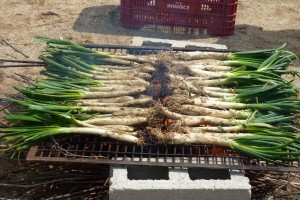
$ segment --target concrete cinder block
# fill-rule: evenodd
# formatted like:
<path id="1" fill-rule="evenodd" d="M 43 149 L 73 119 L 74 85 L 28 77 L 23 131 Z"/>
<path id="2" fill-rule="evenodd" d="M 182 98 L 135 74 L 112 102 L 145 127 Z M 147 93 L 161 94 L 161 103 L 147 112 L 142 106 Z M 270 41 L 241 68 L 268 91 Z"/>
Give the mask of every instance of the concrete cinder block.
<path id="1" fill-rule="evenodd" d="M 229 170 L 216 170 L 199 168 L 187 169 L 175 169 L 160 167 L 130 166 L 126 168 L 116 167 L 111 167 L 111 175 L 109 196 L 110 200 L 181 200 L 194 200 L 198 199 L 205 200 L 249 200 L 251 196 L 251 187 L 249 183 L 249 179 L 245 177 L 242 172 L 229 172 Z"/>
<path id="2" fill-rule="evenodd" d="M 133 37 L 131 44 L 133 46 L 157 46 L 176 47 L 183 47 L 181 48 L 190 47 L 198 47 L 215 49 L 216 50 L 227 49 L 227 46 L 221 44 L 205 43 L 198 42 L 184 41 L 176 40 L 160 39 L 156 38 L 138 37 Z"/>

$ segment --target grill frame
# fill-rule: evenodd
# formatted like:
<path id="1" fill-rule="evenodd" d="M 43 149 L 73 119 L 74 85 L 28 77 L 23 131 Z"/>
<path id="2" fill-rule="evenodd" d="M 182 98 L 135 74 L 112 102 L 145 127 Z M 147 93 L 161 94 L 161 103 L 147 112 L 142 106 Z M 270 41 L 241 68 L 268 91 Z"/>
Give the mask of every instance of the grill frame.
<path id="1" fill-rule="evenodd" d="M 72 163 L 95 164 L 124 165 L 156 166 L 171 167 L 184 167 L 221 169 L 240 170 L 267 171 L 294 172 L 300 172 L 300 162 L 294 162 L 292 167 L 286 167 L 278 166 L 256 159 L 252 159 L 246 156 L 240 155 L 229 149 L 218 147 L 214 147 L 223 150 L 223 154 L 219 155 L 215 153 L 211 154 L 213 146 L 209 145 L 170 145 L 156 144 L 152 141 L 145 145 L 141 146 L 136 145 L 93 136 L 77 136 L 75 135 L 70 138 L 64 139 L 60 138 L 59 142 L 54 140 L 40 143 L 36 146 L 31 147 L 28 152 L 26 159 L 27 161 L 44 162 L 55 162 Z M 227 50 L 218 50 L 210 48 L 183 48 L 161 47 L 150 47 L 144 46 L 140 47 L 105 45 L 84 45 L 84 46 L 98 51 L 116 53 L 123 53 L 137 55 L 143 55 L 156 54 L 162 51 L 172 51 L 176 52 L 183 51 L 196 51 L 230 52 Z M 93 146 L 93 150 L 86 150 L 89 145 Z M 184 152 L 177 152 L 178 148 L 182 148 Z M 107 146 L 108 149 L 104 151 L 102 146 Z M 158 153 L 152 152 L 154 149 L 158 150 Z M 133 149 L 133 152 L 128 152 L 128 149 Z M 189 149 L 189 154 L 184 150 Z M 101 149 L 95 150 L 96 146 Z M 198 155 L 195 154 L 198 148 Z M 140 148 L 140 152 L 135 150 Z M 202 149 L 203 154 L 199 149 Z M 99 155 L 95 156 L 96 152 Z M 167 153 L 171 151 L 173 153 Z M 68 143 L 66 148 L 66 143 Z"/>
<path id="2" fill-rule="evenodd" d="M 215 150 L 211 155 L 213 147 L 210 145 L 160 145 L 153 143 L 149 143 L 142 146 L 135 144 L 126 143 L 93 136 L 83 136 L 75 135 L 70 138 L 60 138 L 59 142 L 53 140 L 51 141 L 43 142 L 36 146 L 31 147 L 27 155 L 26 161 L 51 162 L 62 162 L 73 163 L 96 164 L 123 165 L 157 166 L 170 167 L 203 168 L 241 170 L 295 172 L 300 172 L 299 163 L 294 163 L 297 167 L 286 167 L 276 166 L 257 159 L 250 159 L 249 157 L 239 155 L 229 149 L 218 147 L 214 148 L 224 151 L 222 155 L 218 155 Z"/>

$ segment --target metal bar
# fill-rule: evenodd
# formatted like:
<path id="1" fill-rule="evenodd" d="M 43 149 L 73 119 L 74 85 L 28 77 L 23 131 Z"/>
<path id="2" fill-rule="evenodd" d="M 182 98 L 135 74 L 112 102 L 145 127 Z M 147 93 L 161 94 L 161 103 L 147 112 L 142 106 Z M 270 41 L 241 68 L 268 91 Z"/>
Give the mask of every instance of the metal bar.
<path id="1" fill-rule="evenodd" d="M 35 158 L 36 156 L 35 157 L 38 147 L 39 146 L 32 146 L 29 150 L 27 154 L 27 158 L 25 159 L 31 158 Z"/>
<path id="2" fill-rule="evenodd" d="M 284 167 L 264 166 L 242 165 L 235 165 L 213 164 L 202 164 L 192 163 L 188 163 L 158 162 L 145 162 L 133 161 L 121 160 L 123 161 L 104 159 L 96 159 L 74 158 L 70 158 L 69 160 L 68 158 L 68 163 L 80 163 L 84 162 L 86 164 L 107 164 L 126 165 L 149 166 L 172 167 L 196 168 L 205 168 L 220 169 L 243 170 L 260 171 L 293 172 L 298 173 L 300 172 L 300 168 L 296 167 Z M 51 159 L 44 157 L 38 158 L 38 159 L 34 157 L 27 157 L 27 161 L 54 162 L 65 162 L 65 158 L 51 158 Z"/>
<path id="3" fill-rule="evenodd" d="M 72 137 L 71 141 L 68 142 L 66 150 L 75 155 L 73 156 L 65 156 L 63 157 L 59 156 L 60 150 L 56 149 L 53 149 L 52 145 L 42 143 L 38 146 L 32 147 L 27 156 L 27 160 L 32 161 L 73 162 L 74 159 L 80 159 L 80 162 L 89 163 L 99 162 L 102 163 L 110 163 L 109 158 L 120 161 L 118 158 L 122 157 L 123 161 L 132 162 L 135 164 L 138 162 L 145 163 L 151 163 L 152 166 L 162 166 L 159 163 L 163 158 L 165 162 L 172 163 L 171 167 L 176 166 L 181 166 L 182 163 L 193 168 L 195 164 L 207 166 L 219 165 L 230 166 L 226 168 L 236 169 L 244 169 L 246 165 L 248 170 L 261 170 L 265 167 L 271 167 L 267 163 L 256 160 L 250 160 L 250 158 L 241 156 L 235 156 L 235 153 L 229 150 L 223 151 L 223 155 L 210 155 L 210 147 L 206 145 L 176 146 L 170 146 L 148 145 L 141 148 L 136 146 L 133 148 L 128 144 L 124 144 L 117 142 L 113 142 L 109 140 L 103 142 L 103 139 L 94 137 L 93 138 L 89 137 L 85 138 L 81 137 Z M 84 154 L 85 149 L 78 149 L 79 144 L 81 146 L 97 145 L 100 150 L 95 151 L 101 158 L 101 154 L 109 159 L 102 159 L 97 159 L 94 161 L 93 157 L 87 158 L 77 158 L 76 153 L 79 157 Z M 300 171 L 299 164 L 298 162 L 298 166 L 292 169 L 292 171 Z M 269 170 L 278 171 L 274 168 L 283 168 L 279 166 L 273 166 Z M 47 156 L 49 151 L 52 155 L 56 155 L 56 157 Z M 284 168 L 284 171 L 290 171 L 291 166 L 287 168 Z M 243 163 L 244 159 L 249 159 L 249 162 Z M 254 164 L 258 169 L 253 169 Z M 60 149 L 64 149 L 62 143 Z M 88 154 L 93 153 L 89 150 Z M 206 150 L 201 152 L 201 149 Z M 139 158 L 138 161 L 134 158 Z M 186 146 L 187 151 L 184 150 Z M 281 171 L 283 170 L 277 169 Z"/>
<path id="4" fill-rule="evenodd" d="M 146 50 L 155 51 L 153 52 L 158 51 L 201 51 L 220 52 L 237 52 L 236 50 L 220 49 L 216 49 L 208 47 L 187 47 L 189 48 L 181 47 L 168 47 L 150 46 L 135 46 L 117 45 L 106 45 L 88 44 L 80 44 L 83 46 L 89 48 L 100 48 L 119 49 L 127 49 L 128 51 L 132 51 L 136 50 L 141 51 L 141 50 L 148 51 Z"/>
<path id="5" fill-rule="evenodd" d="M 44 64 L 44 62 L 40 61 L 31 61 L 17 60 L 12 60 L 4 59 L 0 59 L 0 62 L 7 62 L 20 63 L 24 63 L 39 64 Z"/>
<path id="6" fill-rule="evenodd" d="M 6 68 L 21 67 L 42 67 L 46 65 L 43 64 L 22 64 L 18 65 L 0 65 L 0 68 Z"/>

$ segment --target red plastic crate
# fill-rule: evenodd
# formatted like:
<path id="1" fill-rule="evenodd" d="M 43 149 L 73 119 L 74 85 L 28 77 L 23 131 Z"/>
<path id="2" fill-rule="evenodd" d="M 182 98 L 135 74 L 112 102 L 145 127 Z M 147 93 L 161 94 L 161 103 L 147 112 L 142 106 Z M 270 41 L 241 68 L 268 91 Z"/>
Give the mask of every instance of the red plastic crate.
<path id="1" fill-rule="evenodd" d="M 210 35 L 215 35 L 228 36 L 234 33 L 235 22 L 238 0 L 121 0 L 121 25 L 125 27 L 136 28 L 141 28 L 147 25 L 162 25 L 178 27 L 195 28 L 206 29 Z"/>

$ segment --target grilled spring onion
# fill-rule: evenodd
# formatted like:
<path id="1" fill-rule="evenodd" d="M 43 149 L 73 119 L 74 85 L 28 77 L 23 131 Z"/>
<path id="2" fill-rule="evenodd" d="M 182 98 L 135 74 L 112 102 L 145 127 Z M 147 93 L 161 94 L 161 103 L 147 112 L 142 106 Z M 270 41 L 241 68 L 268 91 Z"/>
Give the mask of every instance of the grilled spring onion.
<path id="1" fill-rule="evenodd" d="M 258 70 L 249 70 L 245 67 L 235 68 L 237 69 L 231 69 L 227 71 L 222 70 L 214 71 L 209 70 L 205 69 L 208 67 L 204 67 L 197 65 L 187 66 L 186 68 L 189 74 L 195 76 L 204 77 L 201 79 L 209 79 L 224 78 L 234 76 L 237 74 L 238 76 L 239 72 L 242 74 L 247 73 L 247 71 L 254 71 L 261 72 Z M 280 69 L 274 68 L 276 69 L 267 69 L 262 71 L 264 72 L 268 72 L 277 75 L 290 74 L 294 76 L 299 76 L 299 72 L 297 71 L 284 69 Z"/>
<path id="2" fill-rule="evenodd" d="M 133 88 L 126 91 L 122 91 L 100 92 L 94 92 L 79 90 L 50 90 L 34 91 L 22 89 L 18 87 L 15 86 L 14 88 L 24 95 L 29 98 L 36 99 L 47 100 L 54 100 L 69 101 L 81 99 L 89 99 L 108 98 L 117 97 L 129 95 L 135 95 L 140 94 L 146 90 L 146 87 L 143 87 Z"/>
<path id="3" fill-rule="evenodd" d="M 24 101 L 12 99 L 13 98 L 7 98 L 8 101 L 10 101 L 15 104 L 26 107 L 27 108 L 32 105 L 33 106 L 37 105 L 38 106 L 49 106 L 50 109 L 53 105 L 53 108 L 59 108 L 56 110 L 69 110 L 78 109 L 81 107 L 79 106 L 85 107 L 87 106 L 92 107 L 96 107 L 99 109 L 103 109 L 106 107 L 135 107 L 139 106 L 141 107 L 145 107 L 152 103 L 153 102 L 152 98 L 148 97 L 141 98 L 137 99 L 135 99 L 132 97 L 127 96 L 124 96 L 115 98 L 97 99 L 88 99 L 70 103 L 66 103 L 61 102 L 58 106 L 58 102 L 44 102 L 34 101 L 29 99 L 25 99 Z M 65 107 L 66 109 L 63 108 Z"/>
<path id="4" fill-rule="evenodd" d="M 249 87 L 254 85 L 259 86 L 263 86 L 267 84 L 270 85 L 276 85 L 289 84 L 289 82 L 281 77 L 275 74 L 266 72 L 262 73 L 253 71 L 255 72 L 245 72 L 237 73 L 231 76 L 225 77 L 227 78 L 214 79 L 210 79 L 199 77 L 185 78 L 185 77 L 169 74 L 168 76 L 172 81 L 177 82 L 178 86 L 184 88 L 184 85 L 188 86 L 193 85 L 191 86 L 204 87 L 218 87 L 227 86 L 231 87 L 234 86 L 245 87 Z"/>
<path id="5" fill-rule="evenodd" d="M 15 149 L 16 151 L 20 151 L 24 150 L 33 145 L 50 138 L 54 136 L 61 135 L 77 134 L 86 135 L 84 134 L 94 135 L 102 137 L 107 137 L 123 141 L 134 143 L 141 144 L 142 139 L 132 135 L 127 134 L 123 134 L 117 133 L 114 129 L 110 130 L 106 128 L 106 129 L 99 127 L 72 127 L 50 126 L 36 126 L 34 127 L 18 127 L 6 128 L 4 129 L 5 133 L 4 135 L 0 136 L 0 139 L 7 138 L 0 143 L 1 144 L 7 144 L 13 142 L 13 144 L 8 148 L 0 152 L 0 156 L 1 155 L 11 149 Z"/>
<path id="6" fill-rule="evenodd" d="M 221 109 L 226 109 L 245 110 L 250 109 L 254 110 L 271 111 L 280 113 L 284 113 L 293 114 L 299 113 L 300 109 L 300 104 L 299 100 L 295 99 L 286 99 L 284 98 L 271 101 L 267 101 L 263 103 L 249 103 L 251 104 L 232 102 L 227 102 L 223 101 L 213 100 L 210 98 L 195 98 L 188 100 L 187 98 L 186 102 L 187 104 L 200 106 L 203 107 Z"/>
<path id="7" fill-rule="evenodd" d="M 174 112 L 170 111 L 166 108 L 165 107 L 161 107 L 160 109 L 165 116 L 172 119 L 181 121 L 183 125 L 188 126 L 198 126 L 201 124 L 226 126 L 227 125 L 233 125 L 245 124 L 249 122 L 247 119 L 242 120 L 218 117 L 206 116 L 194 116 L 184 115 Z M 296 118 L 293 116 L 277 115 L 272 118 L 266 118 L 262 117 L 262 118 L 258 117 L 253 119 L 256 122 L 262 122 L 267 123 L 278 122 L 278 121 L 282 122 L 286 120 L 289 121 Z"/>
<path id="8" fill-rule="evenodd" d="M 283 84 L 288 82 L 279 76 L 275 74 L 267 72 L 246 71 L 243 72 L 238 72 L 221 79 L 206 79 L 196 82 L 197 86 L 217 86 L 229 84 L 238 84 L 241 86 L 248 86 L 252 84 L 250 83 L 263 84 Z"/>
<path id="9" fill-rule="evenodd" d="M 94 106 L 72 105 L 58 105 L 54 103 L 42 103 L 31 101 L 23 101 L 12 99 L 9 98 L 8 100 L 16 104 L 24 107 L 30 110 L 49 111 L 53 111 L 63 113 L 70 113 L 68 112 L 77 113 L 94 113 L 105 114 L 118 113 L 119 116 L 123 113 L 140 113 L 140 116 L 144 115 L 144 116 L 148 114 L 148 109 L 146 108 L 119 106 L 114 104 L 110 104 L 113 106 L 96 106 L 98 105 Z M 141 100 L 136 100 L 130 102 L 134 104 L 131 104 L 127 102 L 127 105 L 134 105 L 135 102 L 140 104 Z M 126 105 L 126 101 L 124 104 Z M 145 100 L 149 100 L 149 97 L 148 99 Z M 12 118 L 7 118 L 10 119 Z"/>
<path id="10" fill-rule="evenodd" d="M 239 67 L 244 66 L 249 69 L 259 70 L 262 71 L 268 69 L 270 70 L 275 69 L 286 69 L 294 59 L 298 58 L 294 53 L 287 51 L 282 50 L 286 46 L 283 45 L 277 49 L 273 49 L 253 51 L 249 51 L 229 53 L 202 52 L 187 52 L 181 53 L 177 55 L 178 59 L 185 60 L 194 60 L 209 59 L 213 59 L 223 61 L 215 64 L 220 65 L 227 65 L 235 67 Z"/>
<path id="11" fill-rule="evenodd" d="M 44 61 L 47 65 L 46 66 L 47 69 L 51 71 L 59 72 L 65 75 L 66 76 L 81 78 L 87 78 L 95 80 L 102 80 L 102 82 L 105 82 L 105 80 L 113 79 L 111 80 L 123 79 L 127 80 L 136 79 L 132 81 L 139 80 L 143 83 L 146 84 L 147 84 L 144 80 L 143 78 L 144 74 L 141 74 L 142 78 L 137 78 L 129 76 L 115 75 L 107 74 L 106 76 L 94 74 L 90 72 L 86 72 L 76 70 L 66 66 L 55 61 L 54 58 L 42 56 L 40 56 L 40 59 Z M 146 78 L 148 78 L 147 75 Z"/>
<path id="12" fill-rule="evenodd" d="M 198 96 L 203 96 L 215 98 L 220 101 L 237 102 L 242 102 L 240 103 L 249 102 L 253 102 L 251 103 L 260 102 L 260 103 L 279 98 L 293 98 L 298 96 L 298 91 L 299 87 L 293 86 L 288 83 L 286 84 L 275 84 L 255 85 L 240 87 L 236 89 L 218 87 L 218 86 L 213 87 L 199 86 L 198 83 L 191 83 L 184 81 L 178 81 L 174 84 L 182 90 L 178 92 L 182 92 L 186 91 L 190 93 L 194 94 Z"/>
<path id="13" fill-rule="evenodd" d="M 138 125 L 143 124 L 147 122 L 147 116 L 133 116 L 131 112 L 124 115 L 117 115 L 115 116 L 110 114 L 108 115 L 95 115 L 79 113 L 78 114 L 64 113 L 59 111 L 55 111 L 39 106 L 33 106 L 29 108 L 31 109 L 27 109 L 20 113 L 15 115 L 9 113 L 7 118 L 12 121 L 16 121 L 15 126 L 22 126 L 26 125 L 28 126 L 32 125 L 31 122 L 35 125 L 47 125 L 52 126 L 50 125 L 70 126 L 91 127 L 95 127 L 107 125 L 123 125 L 127 126 Z M 139 113 L 143 112 L 143 109 L 139 109 Z M 147 111 L 144 115 L 148 115 Z"/>
<path id="14" fill-rule="evenodd" d="M 143 117 L 122 117 L 90 115 L 84 120 L 76 119 L 72 114 L 58 112 L 39 106 L 32 106 L 16 115 L 8 113 L 8 119 L 12 121 L 17 121 L 13 128 L 5 128 L 4 131 L 5 134 L 1 136 L 2 140 L 1 144 L 13 143 L 12 146 L 0 153 L 4 153 L 8 150 L 14 148 L 18 151 L 20 151 L 32 145 L 56 135 L 81 134 L 90 134 L 102 137 L 107 137 L 123 141 L 140 144 L 142 142 L 142 138 L 136 136 L 138 135 L 130 125 L 140 124 L 147 122 L 147 118 Z M 86 118 L 84 115 L 83 118 Z"/>
<path id="15" fill-rule="evenodd" d="M 77 85 L 77 83 L 63 82 L 58 81 L 54 80 L 47 79 L 43 79 L 41 80 L 37 80 L 37 82 L 35 83 L 31 83 L 31 85 L 26 89 L 30 89 L 38 91 L 49 90 L 70 90 L 79 89 L 85 91 L 89 91 L 94 92 L 99 91 L 97 92 L 118 91 L 122 90 L 125 91 L 131 90 L 134 88 L 141 88 L 137 86 L 118 85 L 104 86 L 106 85 L 100 86 L 85 86 Z"/>
<path id="16" fill-rule="evenodd" d="M 281 122 L 283 121 L 278 122 L 278 126 L 276 123 L 276 127 L 266 123 L 256 123 L 250 122 L 254 120 L 249 120 L 248 123 L 240 124 L 232 126 L 208 126 L 190 127 L 186 127 L 187 132 L 210 132 L 231 133 L 239 133 L 246 132 L 251 133 L 262 132 L 269 135 L 276 135 L 284 130 L 286 131 L 286 134 L 292 137 L 297 137 L 298 134 L 295 132 L 288 132 L 292 126 L 289 125 L 285 127 L 285 124 Z M 282 123 L 282 127 L 279 124 L 281 124 Z"/>
<path id="17" fill-rule="evenodd" d="M 126 74 L 127 70 L 122 70 L 122 74 L 118 73 L 114 73 L 111 69 L 110 73 L 104 72 L 98 70 L 104 70 L 102 69 L 96 68 L 89 65 L 85 63 L 71 57 L 63 56 L 61 56 L 57 59 L 61 60 L 66 66 L 74 67 L 73 68 L 85 74 L 85 76 L 92 77 L 95 79 L 105 79 L 103 80 L 110 79 L 130 79 L 128 78 L 134 79 L 138 78 L 147 79 L 151 77 L 151 75 L 147 73 L 145 73 L 142 71 L 148 72 L 146 71 L 150 69 L 148 68 L 140 67 L 140 71 L 139 68 L 136 68 L 136 74 L 135 71 L 131 70 L 127 73 Z M 123 67 L 118 67 L 121 68 Z"/>
<path id="18" fill-rule="evenodd" d="M 152 130 L 152 134 L 160 140 L 168 143 L 175 144 L 198 144 L 198 143 L 210 145 L 217 145 L 230 148 L 244 154 L 273 163 L 288 165 L 287 163 L 294 161 L 299 161 L 300 149 L 300 137 L 292 136 L 283 132 L 279 135 L 275 136 L 267 135 L 258 131 L 257 133 L 244 133 L 240 134 L 232 133 L 222 133 L 190 132 L 184 133 L 186 134 L 175 132 L 163 133 L 158 129 Z"/>
<path id="19" fill-rule="evenodd" d="M 220 145 L 225 147 L 229 147 L 242 153 L 271 162 L 279 162 L 276 160 L 287 161 L 299 161 L 299 149 L 300 147 L 298 134 L 289 133 L 276 129 L 269 125 L 259 123 L 261 124 L 249 124 L 247 129 L 250 133 L 237 134 L 237 133 L 232 134 L 216 132 L 201 132 L 195 133 L 190 130 L 184 134 L 175 132 L 171 132 L 160 135 L 158 130 L 151 132 L 160 140 L 162 139 L 172 144 L 183 144 L 196 143 Z M 46 123 L 52 123 L 52 126 L 18 127 L 4 129 L 6 134 L 1 137 L 6 139 L 2 143 L 2 145 L 13 141 L 13 145 L 2 153 L 10 149 L 15 148 L 18 152 L 36 143 L 56 135 L 66 135 L 75 133 L 84 134 L 92 134 L 104 137 L 108 137 L 127 142 L 141 143 L 141 138 L 125 133 L 121 134 L 106 127 L 88 126 L 84 127 L 89 120 L 85 120 L 84 122 L 79 122 L 70 116 L 69 119 L 66 115 L 58 114 L 51 112 L 45 112 L 38 118 L 37 116 L 34 120 Z M 57 123 L 69 124 L 69 127 L 57 126 L 54 121 L 50 121 L 55 119 Z M 71 127 L 75 125 L 83 126 L 81 127 Z M 38 113 L 41 114 L 41 110 L 37 109 Z M 33 119 L 26 119 L 29 121 L 33 122 Z M 119 124 L 114 121 L 113 124 Z M 48 117 L 52 115 L 52 119 Z M 102 120 L 101 118 L 96 120 Z"/>
<path id="20" fill-rule="evenodd" d="M 220 117 L 228 119 L 232 118 L 239 119 L 246 119 L 252 116 L 253 112 L 252 112 L 249 110 L 236 110 L 232 109 L 226 110 L 221 110 L 208 108 L 194 105 L 181 105 L 177 107 L 176 106 L 176 111 L 179 113 L 186 115 L 195 116 L 205 116 Z"/>
<path id="21" fill-rule="evenodd" d="M 55 54 L 71 55 L 74 56 L 81 58 L 83 60 L 87 60 L 92 62 L 99 61 L 97 62 L 101 64 L 104 63 L 108 63 L 126 65 L 132 65 L 132 63 L 143 63 L 148 62 L 148 58 L 144 59 L 141 57 L 134 56 L 130 55 L 116 55 L 109 53 L 102 52 L 98 52 L 88 48 L 79 45 L 69 41 L 53 39 L 52 38 L 40 37 L 35 36 L 34 38 L 38 40 L 38 41 L 47 42 L 48 46 L 45 49 L 48 53 Z"/>
<path id="22" fill-rule="evenodd" d="M 226 60 L 245 59 L 255 59 L 264 60 L 268 58 L 272 55 L 274 54 L 274 52 L 282 49 L 286 46 L 284 45 L 277 49 L 270 49 L 254 51 L 249 51 L 229 53 L 215 52 L 206 52 L 200 51 L 186 52 L 177 54 L 178 59 L 185 60 L 196 60 L 207 59 L 222 60 Z"/>

